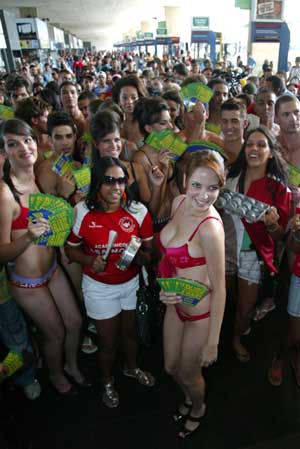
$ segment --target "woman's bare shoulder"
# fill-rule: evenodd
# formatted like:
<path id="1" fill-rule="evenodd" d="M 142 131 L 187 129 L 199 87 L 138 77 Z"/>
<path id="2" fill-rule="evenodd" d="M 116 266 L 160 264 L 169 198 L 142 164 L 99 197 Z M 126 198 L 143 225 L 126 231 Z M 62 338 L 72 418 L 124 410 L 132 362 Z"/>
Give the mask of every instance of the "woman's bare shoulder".
<path id="1" fill-rule="evenodd" d="M 15 215 L 17 210 L 19 206 L 14 197 L 12 192 L 9 187 L 4 181 L 0 181 L 0 214 L 1 222 L 9 220 L 9 217 L 11 217 Z"/>
<path id="2" fill-rule="evenodd" d="M 1 201 L 5 200 L 6 201 L 10 201 L 8 200 L 15 201 L 14 198 L 13 194 L 10 189 L 6 182 L 2 180 L 0 180 L 0 195 Z"/>
<path id="3" fill-rule="evenodd" d="M 223 222 L 218 212 L 215 209 L 210 213 L 203 219 L 201 224 L 199 227 L 198 231 L 198 235 L 202 237 L 208 233 L 212 240 L 213 239 L 218 236 L 222 236 L 224 235 L 224 231 Z"/>
<path id="4" fill-rule="evenodd" d="M 174 213 L 180 204 L 185 198 L 186 196 L 183 194 L 176 196 L 173 200 L 172 205 L 172 209 L 171 214 L 173 217 Z"/>

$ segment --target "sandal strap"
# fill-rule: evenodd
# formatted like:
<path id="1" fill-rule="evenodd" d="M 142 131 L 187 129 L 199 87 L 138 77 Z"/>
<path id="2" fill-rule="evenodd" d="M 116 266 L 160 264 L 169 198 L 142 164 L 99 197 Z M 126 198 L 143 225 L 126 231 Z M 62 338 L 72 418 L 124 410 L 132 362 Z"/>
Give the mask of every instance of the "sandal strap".
<path id="1" fill-rule="evenodd" d="M 191 408 L 192 407 L 192 403 L 187 403 L 186 400 L 183 404 L 183 406 L 187 408 Z"/>
<path id="2" fill-rule="evenodd" d="M 136 368 L 131 370 L 125 369 L 123 372 L 126 376 L 134 378 L 141 384 L 147 386 L 153 386 L 155 382 L 155 380 L 151 373 L 144 371 L 139 368 Z"/>
<path id="3" fill-rule="evenodd" d="M 203 416 L 196 417 L 189 415 L 187 416 L 187 420 L 189 420 L 189 421 L 198 423 L 201 422 L 201 421 L 203 417 Z"/>

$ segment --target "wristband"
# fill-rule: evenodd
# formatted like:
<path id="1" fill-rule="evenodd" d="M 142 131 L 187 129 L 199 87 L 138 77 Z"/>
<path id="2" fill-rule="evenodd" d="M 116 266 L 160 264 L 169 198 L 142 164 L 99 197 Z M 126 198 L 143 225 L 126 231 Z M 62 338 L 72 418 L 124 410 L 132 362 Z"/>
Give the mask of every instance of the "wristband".
<path id="1" fill-rule="evenodd" d="M 279 228 L 278 224 L 277 223 L 267 226 L 265 227 L 267 227 L 267 231 L 270 233 L 272 233 L 278 230 Z"/>
<path id="2" fill-rule="evenodd" d="M 293 238 L 296 243 L 300 243 L 300 237 L 299 239 L 296 235 L 296 232 L 300 232 L 298 231 L 294 231 L 293 234 Z"/>

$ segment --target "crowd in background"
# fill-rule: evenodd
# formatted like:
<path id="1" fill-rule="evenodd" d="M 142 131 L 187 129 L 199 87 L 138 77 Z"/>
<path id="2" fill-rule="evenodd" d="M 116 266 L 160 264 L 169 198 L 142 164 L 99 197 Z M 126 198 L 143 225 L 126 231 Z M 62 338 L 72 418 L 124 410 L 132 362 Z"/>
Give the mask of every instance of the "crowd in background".
<path id="1" fill-rule="evenodd" d="M 196 281 L 208 288 L 205 297 L 191 309 L 179 294 L 161 291 L 157 303 L 162 302 L 166 308 L 163 330 L 165 368 L 182 390 L 185 398 L 173 417 L 184 424 L 179 436 L 184 438 L 196 431 L 205 412 L 205 385 L 201 369 L 217 361 L 219 340 L 226 299 L 235 302 L 236 313 L 232 333 L 232 348 L 239 361 L 246 364 L 253 356 L 246 347 L 252 321 L 259 321 L 276 307 L 278 278 L 285 279 L 289 289 L 288 308 L 289 330 L 267 373 L 271 385 L 280 386 L 284 379 L 284 366 L 288 362 L 292 364 L 297 384 L 300 388 L 300 362 L 298 349 L 300 341 L 300 222 L 299 218 L 300 156 L 300 57 L 288 73 L 275 70 L 271 61 L 266 60 L 258 77 L 238 56 L 236 64 L 221 60 L 213 66 L 208 58 L 198 61 L 189 54 L 177 58 L 166 55 L 161 59 L 145 53 L 115 52 L 86 52 L 82 57 L 67 53 L 55 61 L 49 58 L 42 62 L 23 59 L 17 72 L 0 74 L 0 115 L 1 119 L 0 162 L 0 338 L 3 348 L 3 362 L 0 366 L 0 376 L 6 380 L 15 364 L 13 378 L 30 400 L 37 399 L 41 393 L 36 366 L 38 358 L 43 358 L 52 385 L 58 394 L 72 396 L 92 385 L 78 364 L 78 352 L 97 353 L 103 387 L 102 401 L 108 408 L 118 407 L 120 398 L 114 380 L 114 366 L 120 346 L 124 359 L 123 374 L 150 388 L 160 382 L 150 372 L 139 367 L 136 328 L 136 295 L 143 275 L 151 288 L 157 276 L 178 277 Z M 74 209 L 76 218 L 64 248 L 35 246 L 34 241 L 50 229 L 47 220 L 28 221 L 29 196 L 37 191 L 65 199 Z M 253 223 L 213 206 L 223 186 L 268 205 L 268 211 Z M 53 164 L 62 153 L 71 158 L 74 169 L 91 168 L 91 182 L 87 193 L 77 188 L 73 172 L 68 171 L 61 176 L 53 171 Z M 186 151 L 177 160 L 167 146 L 159 151 L 150 145 L 149 135 L 168 129 L 186 145 Z M 191 107 L 184 102 L 180 89 L 193 83 L 207 86 L 212 94 L 209 103 L 198 99 Z M 141 246 L 132 264 L 124 269 L 118 269 L 119 260 L 132 238 L 140 238 Z M 112 230 L 117 234 L 111 254 L 105 254 Z"/>

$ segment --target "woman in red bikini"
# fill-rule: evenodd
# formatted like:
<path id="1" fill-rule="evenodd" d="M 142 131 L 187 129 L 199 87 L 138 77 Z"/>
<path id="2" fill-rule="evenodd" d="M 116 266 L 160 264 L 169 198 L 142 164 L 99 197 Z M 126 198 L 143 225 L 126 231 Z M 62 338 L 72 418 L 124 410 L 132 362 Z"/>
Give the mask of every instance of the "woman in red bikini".
<path id="1" fill-rule="evenodd" d="M 49 378 L 58 393 L 70 396 L 76 393 L 66 374 L 81 386 L 89 386 L 79 370 L 77 362 L 77 356 L 81 323 L 81 318 L 69 285 L 65 276 L 56 261 L 54 248 L 34 245 L 34 240 L 50 229 L 48 223 L 44 218 L 37 219 L 36 223 L 27 222 L 29 195 L 39 191 L 35 183 L 33 167 L 37 159 L 37 144 L 32 129 L 24 122 L 18 119 L 12 119 L 6 121 L 2 126 L 1 131 L 7 158 L 4 165 L 3 174 L 3 179 L 0 183 L 0 263 L 9 265 L 11 288 L 12 295 L 19 305 L 30 317 L 43 334 L 44 354 L 49 371 Z"/>
<path id="2" fill-rule="evenodd" d="M 165 367 L 184 392 L 185 400 L 174 416 L 175 421 L 184 421 L 184 426 L 179 436 L 184 438 L 194 433 L 199 426 L 200 418 L 205 414 L 205 385 L 201 369 L 210 365 L 217 360 L 219 338 L 225 303 L 225 275 L 224 236 L 223 225 L 219 215 L 213 205 L 224 182 L 224 165 L 221 156 L 213 150 L 203 150 L 190 155 L 186 172 L 186 195 L 181 195 L 174 200 L 172 208 L 172 219 L 162 230 L 158 239 L 158 244 L 163 254 L 159 269 L 161 277 L 181 277 L 197 281 L 209 287 L 209 293 L 195 306 L 184 304 L 180 295 L 161 291 L 160 298 L 167 306 L 164 324 L 164 345 Z"/>

